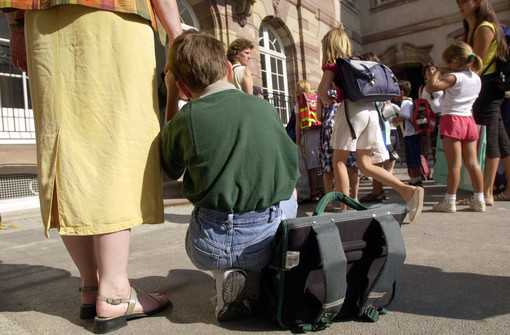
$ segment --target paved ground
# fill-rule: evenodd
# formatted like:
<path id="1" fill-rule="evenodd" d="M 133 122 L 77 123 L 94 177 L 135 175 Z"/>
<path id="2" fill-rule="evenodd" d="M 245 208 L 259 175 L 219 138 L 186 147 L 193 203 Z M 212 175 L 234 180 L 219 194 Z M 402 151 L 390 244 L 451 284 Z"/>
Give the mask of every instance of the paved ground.
<path id="1" fill-rule="evenodd" d="M 402 226 L 407 248 L 407 259 L 400 276 L 396 298 L 390 306 L 388 315 L 382 316 L 377 323 L 365 323 L 351 320 L 335 322 L 324 334 L 510 334 L 510 202 L 498 202 L 485 213 L 474 213 L 462 208 L 455 214 L 434 213 L 430 209 L 431 205 L 440 200 L 445 191 L 445 186 L 428 181 L 426 185 L 426 209 L 416 222 Z M 78 273 L 56 232 L 48 239 L 44 238 L 41 221 L 36 210 L 27 210 L 2 216 L 5 229 L 0 230 L 0 334 L 91 334 L 92 322 L 78 319 L 79 283 Z M 209 274 L 195 269 L 188 260 L 184 250 L 184 238 L 192 206 L 187 205 L 165 207 L 165 224 L 133 228 L 130 267 L 130 277 L 134 286 L 150 291 L 160 290 L 169 295 L 174 305 L 173 310 L 164 312 L 155 317 L 131 321 L 128 326 L 110 334 L 213 334 L 258 333 L 265 334 L 288 333 L 260 314 L 246 320 L 219 324 L 215 319 L 210 299 L 213 281 Z M 314 204 L 301 204 L 300 216 L 310 215 Z M 391 190 L 389 202 L 400 202 L 400 197 Z M 361 195 L 366 194 L 370 186 L 369 182 L 362 182 Z M 468 192 L 460 192 L 459 197 L 466 196 Z"/>

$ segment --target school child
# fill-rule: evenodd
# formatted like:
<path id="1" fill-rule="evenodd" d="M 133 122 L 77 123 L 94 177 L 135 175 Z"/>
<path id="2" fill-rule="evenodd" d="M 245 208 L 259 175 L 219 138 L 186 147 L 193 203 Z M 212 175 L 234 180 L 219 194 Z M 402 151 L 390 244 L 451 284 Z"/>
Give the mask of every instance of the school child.
<path id="1" fill-rule="evenodd" d="M 404 142 L 406 162 L 408 169 L 408 174 L 410 178 L 410 185 L 418 186 L 422 186 L 421 163 L 421 156 L 422 152 L 421 147 L 421 136 L 416 129 L 412 121 L 414 110 L 414 105 L 412 100 L 409 96 L 411 89 L 411 82 L 404 80 L 398 82 L 401 93 L 399 97 L 394 98 L 395 101 L 401 103 L 399 115 L 393 120 L 394 124 L 397 124 L 404 121 L 404 126 L 405 130 L 404 137 Z"/>
<path id="2" fill-rule="evenodd" d="M 478 212 L 484 212 L 486 208 L 483 190 L 483 175 L 477 157 L 477 147 L 478 131 L 472 115 L 472 107 L 479 94 L 481 87 L 481 80 L 477 73 L 482 68 L 482 60 L 476 55 L 468 44 L 459 41 L 454 43 L 444 50 L 442 57 L 446 67 L 440 70 L 444 77 L 440 78 L 439 70 L 435 72 L 427 82 L 426 89 L 430 92 L 435 92 L 445 90 L 442 113 L 440 121 L 440 133 L 448 166 L 447 191 L 444 199 L 432 207 L 434 211 L 451 213 L 456 212 L 456 194 L 460 180 L 462 159 L 471 178 L 474 191 L 473 199 L 469 206 L 471 210 Z"/>
<path id="3" fill-rule="evenodd" d="M 296 143 L 298 148 L 301 152 L 305 168 L 307 170 L 309 190 L 310 190 L 310 200 L 317 203 L 320 199 L 317 189 L 318 168 L 319 160 L 320 132 L 320 124 L 313 124 L 308 128 L 302 129 L 301 124 L 307 120 L 302 120 L 301 115 L 300 107 L 298 103 L 294 107 L 294 112 L 296 116 L 295 130 L 296 134 Z M 304 93 L 311 95 L 313 93 L 311 85 L 307 80 L 301 80 L 296 84 L 295 97 L 296 101 L 298 101 L 298 97 Z M 316 100 L 312 101 L 316 107 Z M 318 114 L 317 108 L 314 112 Z"/>
<path id="4" fill-rule="evenodd" d="M 333 154 L 334 150 L 331 143 L 332 136 L 335 125 L 336 114 L 338 110 L 339 104 L 343 99 L 343 93 L 337 86 L 331 85 L 329 87 L 323 86 L 318 89 L 318 110 L 323 112 L 318 114 L 319 118 L 322 122 L 320 133 L 319 168 L 318 174 L 322 175 L 325 194 L 334 190 L 334 177 Z M 349 57 L 351 50 L 347 50 L 343 48 L 334 46 L 323 40 L 322 45 L 323 52 L 322 67 L 324 73 L 336 71 L 335 59 L 339 57 Z M 347 169 L 350 182 L 350 192 L 348 194 L 353 198 L 358 199 L 359 181 L 359 175 L 356 161 L 355 152 L 351 152 L 347 161 Z M 328 204 L 326 210 L 334 210 L 333 204 Z"/>
<path id="5" fill-rule="evenodd" d="M 295 217 L 297 213 L 297 201 L 293 192 L 298 176 L 296 147 L 287 134 L 273 106 L 265 100 L 238 90 L 230 82 L 232 78 L 232 65 L 226 58 L 224 45 L 211 35 L 189 30 L 175 39 L 170 49 L 167 64 L 177 86 L 191 100 L 164 126 L 161 137 L 163 170 L 172 179 L 178 179 L 184 172 L 182 194 L 195 205 L 186 237 L 185 245 L 188 256 L 198 269 L 212 271 L 216 284 L 217 299 L 216 316 L 219 322 L 248 316 L 251 312 L 248 298 L 255 297 L 259 273 L 269 262 L 272 250 L 271 243 L 281 220 Z"/>
<path id="6" fill-rule="evenodd" d="M 348 195 L 349 187 L 349 182 L 346 164 L 350 151 L 355 151 L 357 164 L 361 172 L 388 185 L 393 188 L 404 198 L 409 208 L 409 219 L 412 223 L 420 214 L 423 207 L 424 189 L 420 187 L 406 185 L 386 170 L 372 163 L 372 152 L 383 141 L 379 123 L 379 116 L 374 104 L 370 102 L 353 102 L 343 99 L 342 105 L 337 111 L 332 141 L 334 150 L 333 157 L 336 190 Z M 350 57 L 352 53 L 351 43 L 343 26 L 329 31 L 322 40 L 324 50 L 341 50 L 333 54 L 343 53 Z M 319 85 L 318 94 L 325 106 L 332 104 L 335 100 L 327 95 L 327 90 L 334 81 L 335 77 L 342 78 L 339 68 L 333 66 L 324 71 Z M 345 104 L 348 104 L 349 118 L 356 134 L 356 139 L 353 138 L 346 120 Z M 344 93 L 340 87 L 336 87 L 339 97 L 344 98 Z M 346 209 L 344 205 L 342 209 Z"/>

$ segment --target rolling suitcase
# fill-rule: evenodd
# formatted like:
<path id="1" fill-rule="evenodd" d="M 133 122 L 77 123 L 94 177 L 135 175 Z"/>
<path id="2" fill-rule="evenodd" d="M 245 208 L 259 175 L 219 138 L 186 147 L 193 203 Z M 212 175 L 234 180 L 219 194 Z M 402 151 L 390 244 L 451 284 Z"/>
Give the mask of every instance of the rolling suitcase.
<path id="1" fill-rule="evenodd" d="M 274 240 L 274 254 L 272 260 L 262 273 L 263 291 L 269 304 L 272 315 L 282 327 L 303 331 L 312 331 L 321 330 L 329 326 L 335 317 L 364 317 L 376 322 L 379 315 L 385 313 L 384 307 L 390 303 L 394 295 L 394 284 L 405 259 L 405 248 L 400 226 L 408 211 L 407 205 L 393 204 L 378 205 L 368 208 L 339 192 L 332 192 L 323 197 L 317 206 L 313 216 L 282 221 Z M 344 213 L 319 216 L 324 210 L 327 204 L 334 200 L 339 200 L 355 210 L 342 212 Z"/>

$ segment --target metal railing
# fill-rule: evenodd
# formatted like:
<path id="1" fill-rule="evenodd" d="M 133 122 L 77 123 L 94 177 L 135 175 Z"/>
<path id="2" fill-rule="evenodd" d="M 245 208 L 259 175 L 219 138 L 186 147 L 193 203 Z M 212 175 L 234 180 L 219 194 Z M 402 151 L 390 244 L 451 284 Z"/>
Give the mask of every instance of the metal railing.
<path id="1" fill-rule="evenodd" d="M 275 108 L 278 112 L 281 120 L 284 125 L 287 124 L 293 111 L 294 102 L 292 97 L 284 94 L 272 93 L 265 93 L 264 95 L 265 99 L 269 101 Z"/>
<path id="2" fill-rule="evenodd" d="M 20 141 L 24 144 L 28 139 L 32 143 L 35 139 L 35 130 L 33 113 L 30 102 L 30 98 L 28 78 L 26 73 L 12 67 L 10 56 L 9 40 L 0 38 L 0 141 L 5 142 Z"/>

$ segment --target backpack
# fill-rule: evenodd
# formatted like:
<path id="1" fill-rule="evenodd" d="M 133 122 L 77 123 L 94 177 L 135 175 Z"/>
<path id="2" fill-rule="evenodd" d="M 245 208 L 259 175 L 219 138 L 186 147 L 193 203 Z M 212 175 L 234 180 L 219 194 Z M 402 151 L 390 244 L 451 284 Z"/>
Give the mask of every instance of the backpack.
<path id="1" fill-rule="evenodd" d="M 500 74 L 494 78 L 497 85 L 504 91 L 510 91 L 510 28 L 502 24 L 501 26 L 502 28 L 503 34 L 507 44 L 507 61 L 504 61 L 498 58 L 494 58 L 489 64 L 486 68 L 481 75 L 482 77 L 486 71 L 490 68 L 494 61 L 496 61 L 496 73 Z"/>
<path id="2" fill-rule="evenodd" d="M 364 59 L 358 56 L 354 56 L 349 58 L 340 57 L 336 59 L 336 64 L 339 68 L 342 75 L 341 81 L 335 78 L 335 84 L 339 87 L 343 88 L 346 98 L 353 102 L 362 101 L 369 101 L 373 102 L 390 100 L 400 95 L 400 89 L 398 85 L 398 80 L 391 70 L 385 65 L 379 62 L 362 60 Z"/>
<path id="3" fill-rule="evenodd" d="M 421 99 L 415 99 L 413 103 L 414 107 L 414 111 L 411 120 L 413 125 L 419 134 L 423 134 L 424 133 L 428 135 L 434 130 L 436 123 L 436 117 L 434 113 L 431 109 L 428 101 L 420 98 Z"/>
<path id="4" fill-rule="evenodd" d="M 310 93 L 302 93 L 297 97 L 300 117 L 301 120 L 300 125 L 301 129 L 314 128 L 320 128 L 321 124 L 317 117 L 317 93 L 314 92 Z"/>

